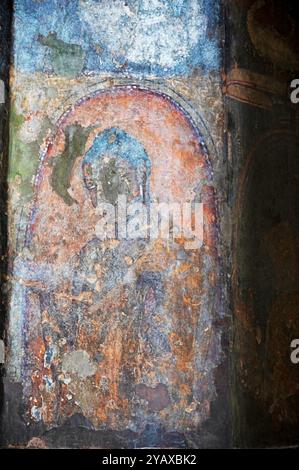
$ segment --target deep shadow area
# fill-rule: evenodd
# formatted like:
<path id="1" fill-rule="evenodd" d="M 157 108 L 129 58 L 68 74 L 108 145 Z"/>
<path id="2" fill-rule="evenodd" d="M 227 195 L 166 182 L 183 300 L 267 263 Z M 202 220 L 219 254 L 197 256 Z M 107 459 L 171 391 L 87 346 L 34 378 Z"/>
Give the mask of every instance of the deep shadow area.
<path id="1" fill-rule="evenodd" d="M 274 447 L 299 445 L 299 369 L 290 360 L 292 340 L 299 337 L 298 303 L 299 299 L 298 281 L 299 269 L 299 173 L 298 106 L 290 101 L 290 82 L 299 75 L 299 35 L 298 6 L 293 2 L 270 1 L 260 2 L 250 0 L 246 2 L 226 2 L 226 53 L 228 132 L 232 147 L 230 167 L 233 220 L 233 279 L 231 296 L 233 315 L 233 340 L 231 362 L 232 395 L 235 445 L 242 447 Z"/>
<path id="2" fill-rule="evenodd" d="M 0 79 L 5 83 L 5 103 L 0 103 L 0 282 L 1 286 L 0 301 L 0 338 L 5 340 L 5 330 L 7 318 L 7 289 L 8 255 L 7 243 L 8 239 L 8 222 L 7 218 L 8 188 L 7 178 L 8 168 L 9 140 L 9 111 L 10 107 L 9 88 L 9 74 L 11 58 L 12 34 L 11 35 L 13 8 L 13 3 L 9 0 L 2 0 L 0 4 Z M 5 366 L 0 363 L 0 445 L 1 445 L 3 433 L 1 420 L 2 414 L 4 395 L 3 382 L 3 378 L 5 374 Z"/>

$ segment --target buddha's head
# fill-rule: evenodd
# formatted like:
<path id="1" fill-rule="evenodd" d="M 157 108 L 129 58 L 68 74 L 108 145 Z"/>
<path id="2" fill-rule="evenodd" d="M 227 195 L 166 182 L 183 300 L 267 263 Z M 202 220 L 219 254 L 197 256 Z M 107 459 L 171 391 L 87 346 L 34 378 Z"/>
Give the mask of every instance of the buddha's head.
<path id="1" fill-rule="evenodd" d="M 83 173 L 85 186 L 89 193 L 93 206 L 96 207 L 99 201 L 112 204 L 116 204 L 119 195 L 125 195 L 129 203 L 134 199 L 139 199 L 144 203 L 148 198 L 148 179 L 150 172 L 150 161 L 142 145 L 135 139 L 125 132 L 117 128 L 113 128 L 104 131 L 97 135 L 92 146 L 85 155 L 83 162 Z"/>

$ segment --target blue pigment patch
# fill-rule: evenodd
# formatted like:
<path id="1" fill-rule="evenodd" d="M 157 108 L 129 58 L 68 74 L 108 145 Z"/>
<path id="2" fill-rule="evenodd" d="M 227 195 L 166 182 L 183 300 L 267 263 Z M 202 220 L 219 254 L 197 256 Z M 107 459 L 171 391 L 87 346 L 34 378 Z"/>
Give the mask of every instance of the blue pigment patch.
<path id="1" fill-rule="evenodd" d="M 142 76 L 155 75 L 163 77 L 172 76 L 187 76 L 196 66 L 207 72 L 219 69 L 220 63 L 218 23 L 219 19 L 219 0 L 130 0 L 126 1 L 120 0 L 70 0 L 66 2 L 59 0 L 46 0 L 39 2 L 32 0 L 15 0 L 15 27 L 14 36 L 15 64 L 19 70 L 30 72 L 35 71 L 61 74 L 61 67 L 57 66 L 57 50 L 47 45 L 47 38 L 40 42 L 39 37 L 45 38 L 55 36 L 65 47 L 61 57 L 62 64 L 67 56 L 69 46 L 71 51 L 77 46 L 83 51 L 79 58 L 80 67 L 69 67 L 74 76 L 84 73 L 108 72 Z"/>
<path id="2" fill-rule="evenodd" d="M 136 168 L 143 163 L 149 171 L 151 165 L 150 161 L 143 147 L 139 142 L 124 131 L 117 128 L 110 128 L 112 129 L 107 129 L 101 133 L 96 137 L 92 146 L 86 154 L 83 160 L 83 165 L 88 164 L 94 164 L 100 157 L 106 156 L 122 158 L 128 161 L 132 167 Z"/>

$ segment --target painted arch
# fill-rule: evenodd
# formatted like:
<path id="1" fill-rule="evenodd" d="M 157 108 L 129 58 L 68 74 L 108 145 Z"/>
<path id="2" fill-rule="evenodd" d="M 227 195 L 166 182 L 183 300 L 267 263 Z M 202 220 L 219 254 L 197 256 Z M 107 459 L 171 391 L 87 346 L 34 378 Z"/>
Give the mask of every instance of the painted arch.
<path id="1" fill-rule="evenodd" d="M 163 426 L 170 430 L 195 430 L 210 417 L 211 404 L 217 397 L 214 373 L 221 362 L 221 332 L 216 325 L 221 312 L 222 287 L 219 272 L 219 240 L 216 198 L 208 156 L 202 135 L 184 109 L 167 95 L 135 86 L 119 86 L 100 91 L 80 100 L 59 120 L 56 130 L 42 151 L 40 167 L 35 182 L 35 195 L 23 249 L 15 261 L 14 276 L 22 279 L 20 313 L 23 334 L 16 347 L 26 352 L 21 361 L 15 356 L 12 361 L 23 385 L 27 421 L 42 422 L 48 427 L 59 424 L 76 413 L 80 413 L 99 429 L 129 430 L 140 433 L 149 424 L 156 429 Z M 128 175 L 128 191 L 138 196 L 148 194 L 148 200 L 163 202 L 184 202 L 196 200 L 204 203 L 204 243 L 200 249 L 186 251 L 183 238 L 170 243 L 164 240 L 117 240 L 99 241 L 95 233 L 97 217 L 94 188 L 101 179 L 102 194 L 109 199 L 109 188 L 105 190 L 104 173 L 109 179 L 110 169 L 118 182 Z M 144 190 L 140 189 L 141 181 L 145 182 Z"/>

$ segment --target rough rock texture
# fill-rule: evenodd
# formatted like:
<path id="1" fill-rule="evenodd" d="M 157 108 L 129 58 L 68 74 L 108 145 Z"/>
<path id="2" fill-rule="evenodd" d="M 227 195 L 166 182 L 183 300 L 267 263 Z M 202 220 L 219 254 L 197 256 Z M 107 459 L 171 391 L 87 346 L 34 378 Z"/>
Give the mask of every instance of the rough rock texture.
<path id="1" fill-rule="evenodd" d="M 226 58 L 226 79 L 229 162 L 234 226 L 232 271 L 233 275 L 232 294 L 234 325 L 233 357 L 234 377 L 233 399 L 234 415 L 234 434 L 238 446 L 281 446 L 298 444 L 299 406 L 299 368 L 290 361 L 291 343 L 299 335 L 298 296 L 298 255 L 299 251 L 298 172 L 299 168 L 298 105 L 292 104 L 290 98 L 291 89 L 289 85 L 292 79 L 299 76 L 299 45 L 298 8 L 294 2 L 244 1 L 226 2 L 226 38 L 229 52 Z"/>
<path id="2" fill-rule="evenodd" d="M 290 362 L 290 342 L 299 336 L 298 305 L 299 222 L 298 217 L 298 105 L 291 104 L 289 82 L 298 76 L 298 27 L 296 2 L 261 0 L 142 0 L 116 1 L 74 0 L 14 0 L 10 79 L 10 102 L 1 107 L 1 181 L 2 265 L 1 333 L 5 336 L 7 361 L 2 370 L 2 444 L 33 448 L 61 447 L 134 448 L 139 447 L 194 448 L 298 445 L 299 404 L 298 367 Z M 173 217 L 170 238 L 124 237 L 120 208 L 114 220 L 108 208 L 117 203 L 120 194 L 150 209 L 151 202 L 203 202 L 203 244 L 191 249 Z M 11 2 L 0 2 L 1 30 L 1 75 L 8 89 Z M 125 217 L 129 234 L 148 233 L 145 218 L 137 228 L 134 212 Z M 102 240 L 102 220 L 118 236 Z M 9 225 L 6 217 L 7 194 Z"/>

